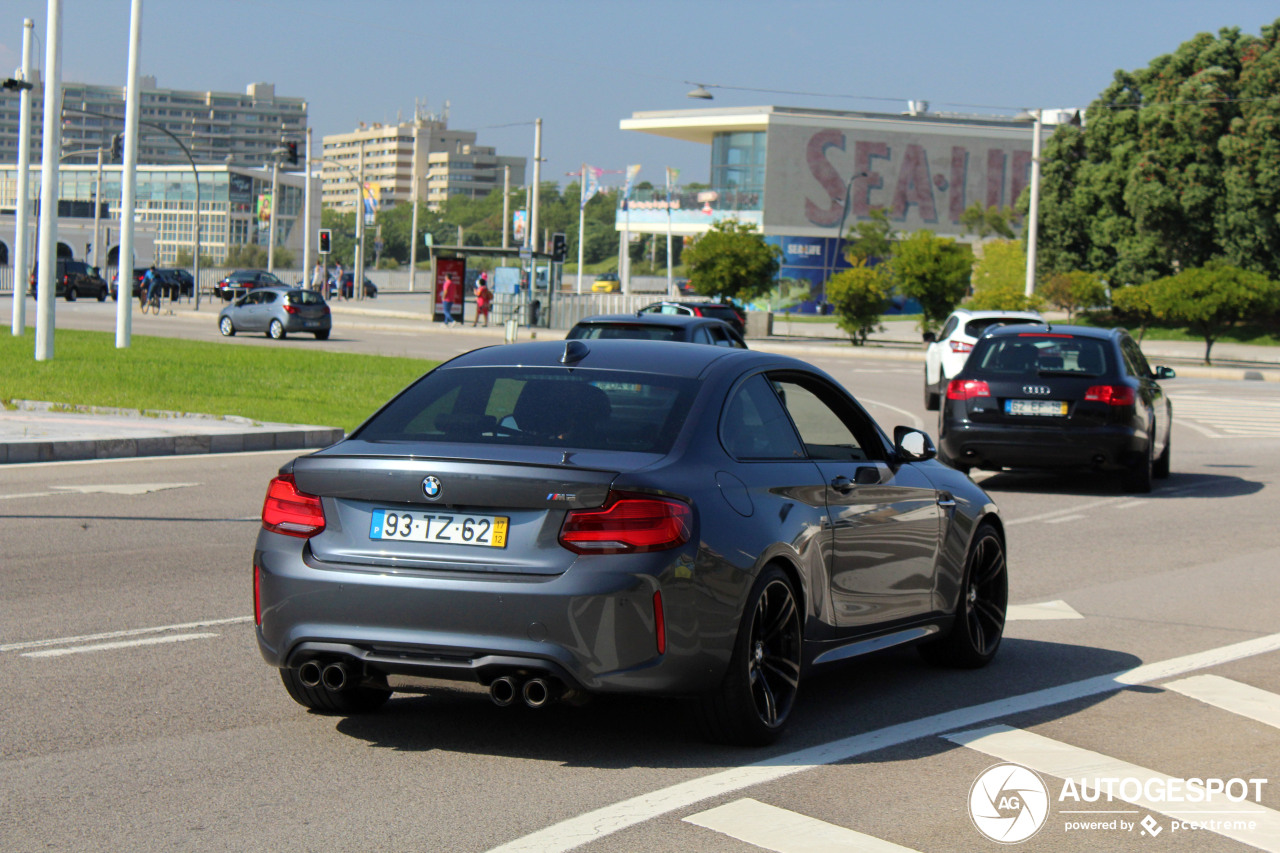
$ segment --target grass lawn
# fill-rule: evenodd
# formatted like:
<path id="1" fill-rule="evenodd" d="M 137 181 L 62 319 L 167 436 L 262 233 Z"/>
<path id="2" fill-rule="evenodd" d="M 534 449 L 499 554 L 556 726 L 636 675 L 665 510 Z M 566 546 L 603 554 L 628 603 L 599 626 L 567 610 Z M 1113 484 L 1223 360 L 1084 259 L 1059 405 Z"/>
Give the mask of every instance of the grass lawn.
<path id="1" fill-rule="evenodd" d="M 1225 330 L 1215 343 L 1230 343 L 1266 346 L 1278 346 L 1280 342 L 1275 329 L 1257 325 L 1240 325 Z M 1137 326 L 1126 327 L 1136 340 L 1142 334 L 1142 340 L 1163 341 L 1182 341 L 1204 343 L 1203 337 L 1184 328 L 1176 327 L 1165 327 L 1152 325 L 1143 330 Z M 1086 313 L 1073 317 L 1073 324 L 1110 327 L 1110 325 Z"/>
<path id="2" fill-rule="evenodd" d="M 21 337 L 0 335 L 0 402 L 21 399 L 70 404 L 242 416 L 261 421 L 335 426 L 350 431 L 397 392 L 437 364 L 433 361 L 297 349 L 222 344 L 133 335 L 129 349 L 116 349 L 114 333 L 65 330 L 56 331 L 54 359 L 43 362 L 34 361 L 34 330 Z"/>

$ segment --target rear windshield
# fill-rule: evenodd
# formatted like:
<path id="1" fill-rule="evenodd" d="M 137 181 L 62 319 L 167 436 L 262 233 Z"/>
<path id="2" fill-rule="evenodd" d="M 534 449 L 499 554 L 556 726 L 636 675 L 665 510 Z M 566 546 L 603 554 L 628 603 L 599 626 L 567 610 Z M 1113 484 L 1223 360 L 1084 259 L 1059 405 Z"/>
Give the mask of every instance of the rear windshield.
<path id="1" fill-rule="evenodd" d="M 684 422 L 696 390 L 695 380 L 633 372 L 507 367 L 460 367 L 434 370 L 411 386 L 351 436 L 369 442 L 450 442 L 667 453 Z"/>
<path id="2" fill-rule="evenodd" d="M 1043 322 L 1035 319 L 1011 318 L 1000 318 L 981 318 L 968 321 L 965 326 L 965 334 L 974 338 L 978 338 L 991 327 L 1002 325 L 1033 324 Z"/>
<path id="3" fill-rule="evenodd" d="M 323 304 L 324 301 L 320 293 L 314 291 L 300 290 L 295 290 L 287 293 L 287 298 L 288 302 L 294 305 L 316 305 Z"/>
<path id="4" fill-rule="evenodd" d="M 702 316 L 718 319 L 731 323 L 739 322 L 737 314 L 731 307 L 725 306 L 702 306 L 700 309 Z"/>
<path id="5" fill-rule="evenodd" d="M 673 328 L 647 324 L 580 324 L 572 328 L 566 339 L 634 339 L 671 341 L 679 339 L 678 331 Z"/>
<path id="6" fill-rule="evenodd" d="M 1027 334 L 1008 337 L 989 338 L 979 341 L 966 367 L 966 373 L 982 375 L 1007 376 L 1063 375 L 1098 376 L 1112 371 L 1110 349 L 1106 342 L 1095 339 L 1065 336 Z"/>

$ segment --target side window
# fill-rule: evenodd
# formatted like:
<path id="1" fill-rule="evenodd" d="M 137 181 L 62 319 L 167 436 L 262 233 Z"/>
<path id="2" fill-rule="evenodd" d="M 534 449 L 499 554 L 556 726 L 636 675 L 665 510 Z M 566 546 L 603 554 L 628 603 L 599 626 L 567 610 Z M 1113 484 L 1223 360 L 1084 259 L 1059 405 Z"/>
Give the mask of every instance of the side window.
<path id="1" fill-rule="evenodd" d="M 808 455 L 815 459 L 846 461 L 863 461 L 879 457 L 878 434 L 866 417 L 833 389 L 819 383 L 794 379 L 785 375 L 772 377 L 772 384 L 794 422 Z"/>
<path id="2" fill-rule="evenodd" d="M 276 300 L 277 294 L 270 292 L 261 294 L 263 304 L 268 305 L 273 304 Z"/>
<path id="3" fill-rule="evenodd" d="M 803 459 L 805 453 L 773 389 L 763 376 L 757 375 L 743 383 L 733 394 L 722 416 L 720 430 L 722 442 L 729 454 L 739 459 Z"/>
<path id="4" fill-rule="evenodd" d="M 1146 378 L 1151 375 L 1150 366 L 1136 343 L 1132 338 L 1126 337 L 1122 339 L 1121 345 L 1126 364 L 1132 375 L 1138 378 Z"/>
<path id="5" fill-rule="evenodd" d="M 699 327 L 694 330 L 693 341 L 695 343 L 709 345 L 713 343 L 712 339 L 706 327 Z"/>
<path id="6" fill-rule="evenodd" d="M 938 340 L 946 340 L 955 330 L 959 323 L 958 317 L 954 316 L 949 317 L 938 336 Z"/>

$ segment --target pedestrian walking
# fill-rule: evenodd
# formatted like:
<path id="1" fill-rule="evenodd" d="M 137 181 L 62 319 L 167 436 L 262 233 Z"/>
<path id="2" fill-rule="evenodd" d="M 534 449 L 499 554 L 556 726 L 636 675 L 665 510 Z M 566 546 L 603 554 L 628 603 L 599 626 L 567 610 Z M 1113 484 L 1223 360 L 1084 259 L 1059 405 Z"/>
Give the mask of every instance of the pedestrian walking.
<path id="1" fill-rule="evenodd" d="M 336 275 L 336 287 L 334 297 L 336 299 L 343 296 L 343 284 L 344 270 L 343 266 L 340 262 L 337 266 Z"/>
<path id="2" fill-rule="evenodd" d="M 325 270 L 324 264 L 318 260 L 315 265 L 311 281 L 311 289 L 319 292 L 324 293 L 326 281 Z"/>
<path id="3" fill-rule="evenodd" d="M 473 326 L 478 325 L 482 317 L 486 328 L 489 324 L 489 316 L 493 295 L 487 286 L 487 274 L 482 273 L 476 285 L 475 292 L 476 315 L 473 321 Z"/>
<path id="4" fill-rule="evenodd" d="M 453 303 L 459 299 L 460 295 L 460 289 L 457 281 L 452 274 L 448 274 L 444 283 L 441 296 L 444 316 L 444 324 L 451 327 L 454 323 L 453 314 Z"/>

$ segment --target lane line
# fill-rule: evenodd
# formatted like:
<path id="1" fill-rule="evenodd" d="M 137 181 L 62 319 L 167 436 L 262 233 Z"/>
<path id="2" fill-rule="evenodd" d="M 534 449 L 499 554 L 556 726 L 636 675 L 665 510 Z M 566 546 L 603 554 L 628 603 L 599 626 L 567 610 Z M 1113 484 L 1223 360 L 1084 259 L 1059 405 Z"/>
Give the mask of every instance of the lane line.
<path id="1" fill-rule="evenodd" d="M 1114 497 L 1091 502 L 1065 509 L 1061 509 L 1022 518 L 1017 518 L 1005 521 L 1005 527 L 1056 518 L 1065 514 L 1076 514 L 1085 511 L 1113 505 L 1128 498 Z"/>
<path id="2" fill-rule="evenodd" d="M 1148 796 L 1155 781 L 1157 791 L 1188 793 L 1184 781 L 1150 769 L 1022 730 L 999 725 L 946 735 L 946 740 L 1060 779 L 1077 781 L 1080 789 L 1098 790 L 1097 779 L 1116 779 L 1108 793 L 1115 798 L 1182 821 L 1211 821 L 1205 830 L 1274 853 L 1280 850 L 1280 813 L 1250 800 L 1235 804 L 1223 797 L 1219 809 L 1211 802 L 1200 808 Z M 1129 779 L 1141 780 L 1136 790 L 1125 782 Z M 1211 820 L 1210 815 L 1223 816 L 1224 820 Z"/>
<path id="3" fill-rule="evenodd" d="M 1063 600 L 1055 600 L 1041 603 L 1007 606 L 1006 621 L 1034 621 L 1083 619 L 1086 618 Z"/>
<path id="4" fill-rule="evenodd" d="M 1085 515 L 1076 514 L 1056 517 L 1051 519 L 1046 519 L 1044 523 L 1049 524 L 1056 524 L 1060 523 L 1078 521 L 1086 518 Z"/>
<path id="5" fill-rule="evenodd" d="M 863 398 L 858 399 L 864 406 L 873 405 L 898 413 L 910 419 L 914 429 L 922 429 L 924 425 L 923 420 L 914 413 L 899 407 L 895 406 L 879 401 Z"/>
<path id="6" fill-rule="evenodd" d="M 1230 712 L 1280 729 L 1280 695 L 1240 682 L 1218 676 L 1205 674 L 1167 683 L 1162 687 Z"/>
<path id="7" fill-rule="evenodd" d="M 213 638 L 221 635 L 214 633 L 196 633 L 164 636 L 124 641 L 50 649 L 22 653 L 20 656 L 34 658 L 47 658 L 75 654 L 172 643 L 198 639 Z"/>
<path id="8" fill-rule="evenodd" d="M 252 616 L 242 616 L 169 625 L 124 630 L 43 640 L 26 641 L 0 645 L 0 653 L 27 649 L 85 643 L 173 631 L 178 631 L 232 624 L 251 622 Z"/>
<path id="9" fill-rule="evenodd" d="M 489 853 L 561 853 L 671 812 L 689 807 L 698 802 L 776 780 L 811 769 L 924 738 L 962 729 L 994 719 L 1169 678 L 1245 658 L 1280 650 L 1280 632 L 1241 642 L 1054 687 L 950 711 L 829 742 L 696 778 L 637 796 L 572 817 L 492 849 Z"/>
<path id="10" fill-rule="evenodd" d="M 109 458 L 39 462 L 11 463 L 0 466 L 0 470 L 24 470 L 58 466 L 75 466 L 105 464 L 136 463 L 152 463 L 168 461 L 190 461 L 203 460 L 218 461 L 230 458 L 276 454 L 290 454 L 297 456 L 304 452 L 300 447 L 291 449 L 273 449 L 257 451 L 244 451 L 224 453 L 202 453 L 156 456 L 114 457 Z"/>
<path id="11" fill-rule="evenodd" d="M 685 818 L 686 822 L 712 830 L 755 846 L 781 853 L 918 853 L 912 849 L 846 828 L 748 798 L 744 798 Z"/>

